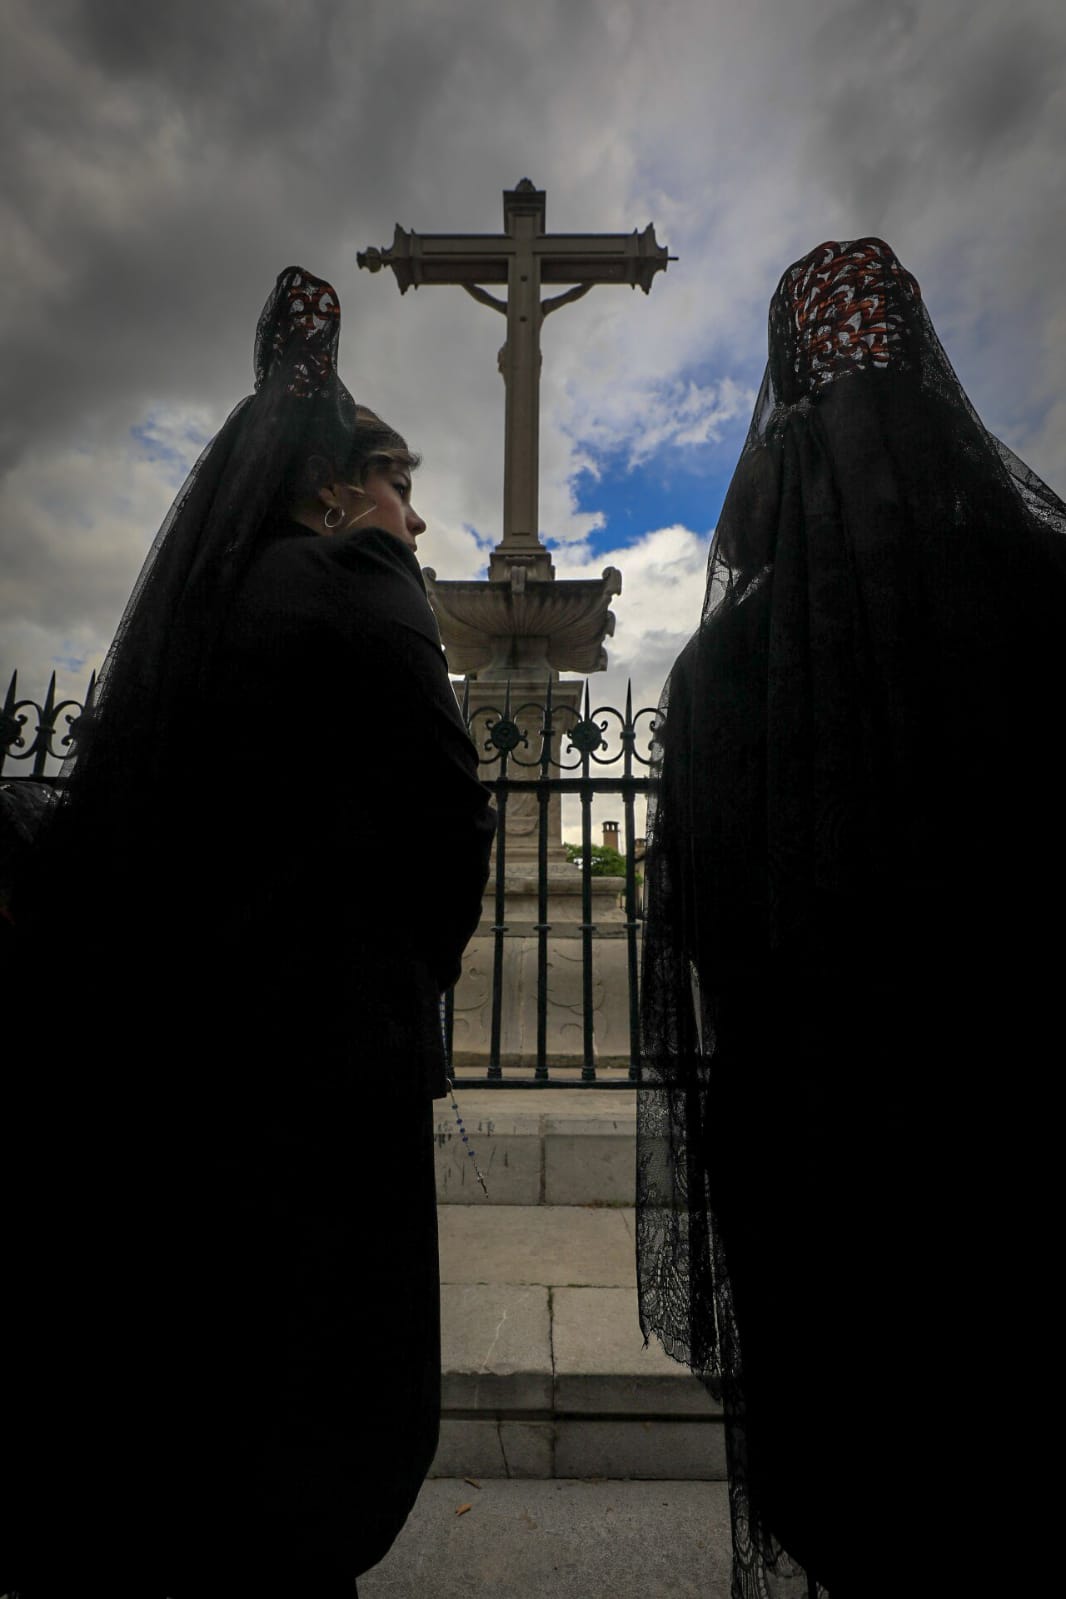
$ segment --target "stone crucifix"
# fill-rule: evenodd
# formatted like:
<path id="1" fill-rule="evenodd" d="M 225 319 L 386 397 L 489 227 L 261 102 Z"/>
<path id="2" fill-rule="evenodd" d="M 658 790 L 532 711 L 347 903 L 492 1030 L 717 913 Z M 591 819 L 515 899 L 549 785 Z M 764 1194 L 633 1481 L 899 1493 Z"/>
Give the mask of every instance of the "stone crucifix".
<path id="1" fill-rule="evenodd" d="M 419 235 L 396 226 L 392 247 L 359 252 L 358 265 L 374 272 L 391 266 L 401 292 L 427 284 L 460 285 L 478 301 L 507 316 L 507 338 L 499 357 L 506 388 L 503 538 L 490 559 L 490 577 L 503 577 L 517 565 L 525 566 L 530 577 L 549 578 L 553 575 L 550 556 L 540 540 L 538 506 L 540 330 L 545 315 L 585 294 L 596 284 L 618 283 L 649 290 L 654 276 L 673 258 L 656 242 L 653 224 L 638 234 L 546 234 L 546 195 L 527 178 L 503 195 L 504 235 Z M 566 291 L 542 300 L 543 285 L 572 284 Z M 508 286 L 505 301 L 488 292 L 482 285 L 499 283 Z"/>

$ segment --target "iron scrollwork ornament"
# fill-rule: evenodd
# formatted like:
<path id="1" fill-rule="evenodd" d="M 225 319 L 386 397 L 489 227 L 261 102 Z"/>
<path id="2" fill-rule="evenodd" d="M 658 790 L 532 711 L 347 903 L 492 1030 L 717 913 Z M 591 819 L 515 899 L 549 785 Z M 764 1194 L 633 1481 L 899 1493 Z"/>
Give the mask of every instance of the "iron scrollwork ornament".
<path id="1" fill-rule="evenodd" d="M 12 716 L 0 711 L 0 751 L 5 753 L 14 748 L 20 748 L 24 746 L 23 730 L 26 720 L 25 716 Z"/>
<path id="2" fill-rule="evenodd" d="M 500 751 L 510 755 L 519 745 L 528 745 L 528 739 L 515 722 L 506 718 L 501 718 L 491 725 L 486 748 L 490 744 Z"/>
<path id="3" fill-rule="evenodd" d="M 603 733 L 606 724 L 597 722 L 589 717 L 575 724 L 567 736 L 570 742 L 570 749 L 579 751 L 583 755 L 591 755 L 605 744 Z"/>

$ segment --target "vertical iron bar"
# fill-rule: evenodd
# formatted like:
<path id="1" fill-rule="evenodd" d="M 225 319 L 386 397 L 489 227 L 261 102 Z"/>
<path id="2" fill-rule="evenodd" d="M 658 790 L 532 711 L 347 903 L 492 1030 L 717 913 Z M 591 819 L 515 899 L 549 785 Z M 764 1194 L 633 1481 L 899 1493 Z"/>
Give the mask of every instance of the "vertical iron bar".
<path id="1" fill-rule="evenodd" d="M 639 1011 L 636 900 L 636 882 L 634 806 L 635 795 L 631 786 L 624 793 L 625 862 L 625 906 L 627 951 L 630 1055 L 629 1081 L 635 1083 L 638 1078 L 639 1054 Z M 631 681 L 627 685 L 625 716 L 622 737 L 624 753 L 623 777 L 632 779 L 632 759 L 635 739 Z"/>
<path id="2" fill-rule="evenodd" d="M 591 858 L 591 811 L 592 793 L 589 764 L 590 752 L 583 748 L 581 801 L 582 809 L 582 984 L 583 1020 L 583 1061 L 581 1075 L 582 1081 L 594 1081 L 596 1077 L 594 1058 L 593 977 L 592 964 L 592 938 L 594 929 L 592 921 Z M 586 723 L 590 720 L 588 681 L 586 679 L 584 719 Z"/>
<path id="3" fill-rule="evenodd" d="M 503 972 L 506 901 L 505 868 L 506 833 L 507 779 L 508 750 L 500 749 L 500 783 L 497 789 L 497 807 L 496 862 L 493 975 L 490 1057 L 487 1075 L 489 1080 L 502 1079 L 501 1051 Z M 510 680 L 508 679 L 503 720 L 510 721 Z"/>
<path id="4" fill-rule="evenodd" d="M 49 684 L 45 702 L 38 725 L 34 747 L 33 778 L 43 775 L 46 761 L 51 750 L 51 739 L 54 728 L 56 697 L 55 693 L 56 677 L 53 671 Z"/>
<path id="5" fill-rule="evenodd" d="M 547 947 L 549 902 L 548 897 L 548 832 L 550 791 L 548 787 L 553 736 L 552 715 L 552 678 L 550 670 L 546 687 L 540 765 L 541 785 L 538 790 L 538 920 L 536 925 L 537 941 L 537 1023 L 535 1080 L 548 1080 L 546 1039 L 548 954 Z"/>
<path id="6" fill-rule="evenodd" d="M 8 723 L 15 723 L 14 707 L 17 699 L 17 671 L 13 671 L 5 697 L 3 708 L 0 714 L 0 720 L 6 728 Z M 0 773 L 2 773 L 8 752 L 8 745 L 4 742 L 0 742 Z"/>
<path id="7" fill-rule="evenodd" d="M 64 760 L 76 757 L 77 753 L 79 724 L 84 723 L 85 719 L 91 717 L 95 699 L 97 684 L 97 676 L 95 669 L 91 674 L 87 691 L 81 707 L 81 714 L 72 720 L 68 718 L 70 725 L 70 732 L 64 742 L 68 744 L 69 748 Z"/>

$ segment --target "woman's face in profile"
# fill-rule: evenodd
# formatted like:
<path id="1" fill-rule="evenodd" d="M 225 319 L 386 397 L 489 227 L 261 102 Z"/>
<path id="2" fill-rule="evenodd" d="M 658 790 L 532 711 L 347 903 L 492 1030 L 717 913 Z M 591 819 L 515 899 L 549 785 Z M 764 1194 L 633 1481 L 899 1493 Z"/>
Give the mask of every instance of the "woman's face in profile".
<path id="1" fill-rule="evenodd" d="M 362 486 L 340 483 L 333 484 L 333 498 L 344 513 L 344 520 L 335 531 L 344 532 L 358 525 L 382 528 L 417 554 L 417 538 L 425 531 L 426 525 L 411 503 L 411 477 L 407 467 L 387 464 L 371 467 Z"/>

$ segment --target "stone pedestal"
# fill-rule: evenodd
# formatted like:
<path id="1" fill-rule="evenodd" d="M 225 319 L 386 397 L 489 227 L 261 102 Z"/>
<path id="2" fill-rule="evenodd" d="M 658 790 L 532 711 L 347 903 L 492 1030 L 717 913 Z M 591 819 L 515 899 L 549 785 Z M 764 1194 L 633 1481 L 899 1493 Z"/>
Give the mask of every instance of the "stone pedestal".
<path id="1" fill-rule="evenodd" d="M 500 776 L 504 770 L 499 747 L 492 740 L 493 724 L 507 717 L 523 737 L 508 750 L 506 774 L 510 779 L 536 779 L 542 774 L 544 716 L 549 681 L 553 703 L 549 775 L 560 776 L 560 752 L 566 757 L 567 734 L 581 719 L 582 682 L 560 678 L 560 671 L 594 672 L 606 666 L 605 636 L 614 630 L 610 601 L 622 589 L 619 571 L 607 567 L 599 580 L 555 581 L 548 552 L 542 548 L 536 558 L 510 555 L 502 545 L 494 554 L 494 576 L 487 581 L 439 581 L 431 567 L 424 570 L 428 593 L 440 627 L 451 671 L 467 675 L 468 717 L 486 781 Z M 512 792 L 507 799 L 507 863 L 537 859 L 539 806 L 535 793 Z M 560 800 L 555 794 L 549 802 L 548 833 L 550 862 L 563 862 Z"/>
<path id="2" fill-rule="evenodd" d="M 431 568 L 423 572 L 452 672 L 466 674 L 467 713 L 484 780 L 533 780 L 556 777 L 581 775 L 581 752 L 569 748 L 568 734 L 581 722 L 584 681 L 560 678 L 560 672 L 592 673 L 607 665 L 603 640 L 615 627 L 610 601 L 621 589 L 621 574 L 609 567 L 597 581 L 556 581 L 549 553 L 539 542 L 505 538 L 493 554 L 488 581 L 440 582 Z M 501 1065 L 530 1075 L 537 1061 L 539 801 L 534 790 L 508 789 L 506 802 L 504 943 L 501 994 Z M 548 914 L 546 1002 L 546 1062 L 550 1072 L 584 1065 L 582 870 L 566 861 L 559 794 L 552 793 L 547 808 Z M 595 1065 L 627 1068 L 630 1061 L 628 959 L 621 879 L 592 878 L 592 999 Z M 496 908 L 496 859 L 494 855 L 482 924 L 468 947 L 454 999 L 453 1059 L 457 1070 L 486 1070 L 490 1060 Z M 546 748 L 545 708 L 551 687 L 551 735 Z"/>
<path id="3" fill-rule="evenodd" d="M 582 885 L 580 869 L 567 863 L 549 868 L 549 898 L 547 950 L 547 1063 L 550 1071 L 583 1065 Z M 517 1068 L 528 1076 L 536 1065 L 538 942 L 535 926 L 539 918 L 536 861 L 527 866 L 517 865 L 506 872 L 506 927 L 503 964 L 501 1058 L 505 1068 Z M 627 947 L 622 878 L 594 877 L 591 881 L 595 933 L 592 940 L 594 1059 L 597 1068 L 629 1068 L 630 1058 Z M 487 1069 L 490 1050 L 494 950 L 492 885 L 490 881 L 483 920 L 465 953 L 461 979 L 455 990 L 453 1047 L 455 1067 L 463 1071 Z"/>

